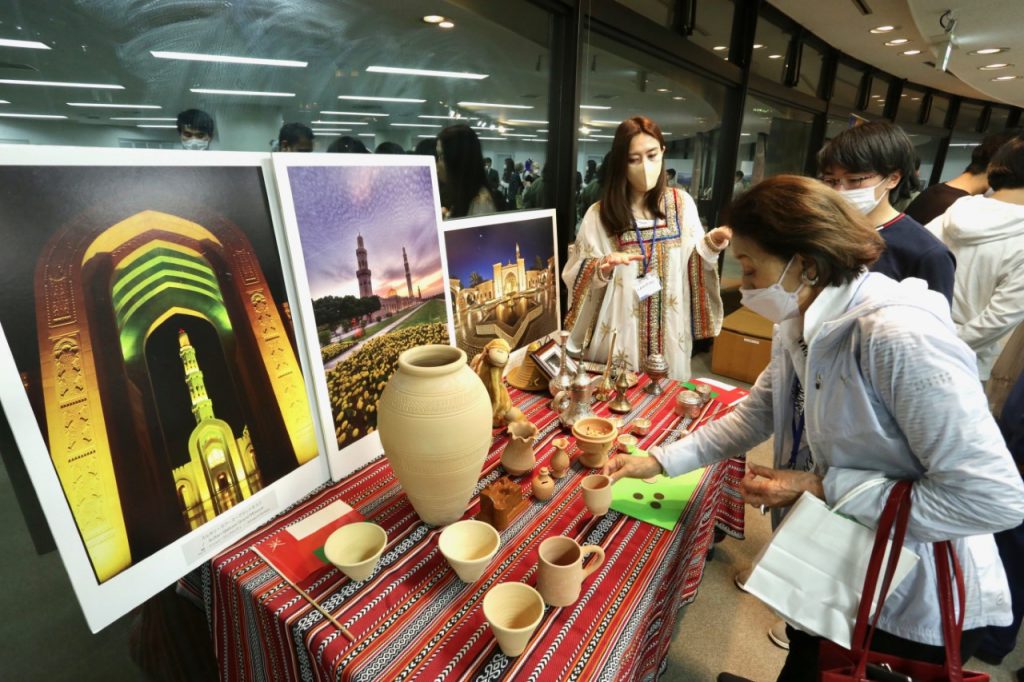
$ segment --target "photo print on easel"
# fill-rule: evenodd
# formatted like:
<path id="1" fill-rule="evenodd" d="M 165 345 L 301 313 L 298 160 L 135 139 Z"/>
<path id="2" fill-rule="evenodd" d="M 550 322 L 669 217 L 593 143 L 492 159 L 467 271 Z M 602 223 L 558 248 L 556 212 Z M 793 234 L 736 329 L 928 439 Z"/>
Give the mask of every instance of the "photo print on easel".
<path id="1" fill-rule="evenodd" d="M 315 155 L 274 155 L 286 234 L 302 306 L 299 317 L 307 339 L 318 399 L 332 475 L 337 480 L 383 453 L 377 430 L 377 401 L 397 366 L 399 353 L 418 345 L 450 343 L 451 327 L 437 227 L 441 218 L 434 161 L 431 157 L 345 154 Z"/>
<path id="2" fill-rule="evenodd" d="M 5 293 L 0 302 L 0 321 L 5 337 L 0 352 L 3 406 L 89 625 L 95 632 L 327 480 L 289 311 L 289 273 L 281 259 L 267 187 L 270 155 L 98 149 L 13 147 L 5 149 L 0 162 L 0 223 L 6 248 L 0 254 Z"/>
<path id="3" fill-rule="evenodd" d="M 450 293 L 456 345 L 472 358 L 494 339 L 502 339 L 514 351 L 559 330 L 559 278 L 557 264 L 556 218 L 554 209 L 506 213 L 448 221 L 441 225 L 446 265 L 445 277 Z"/>

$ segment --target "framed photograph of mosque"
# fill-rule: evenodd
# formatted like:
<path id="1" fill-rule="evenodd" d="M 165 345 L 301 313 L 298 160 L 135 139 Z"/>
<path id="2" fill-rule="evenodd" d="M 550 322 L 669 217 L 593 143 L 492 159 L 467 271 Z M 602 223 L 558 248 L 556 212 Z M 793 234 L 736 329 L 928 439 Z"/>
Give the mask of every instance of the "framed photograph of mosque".
<path id="1" fill-rule="evenodd" d="M 5 296 L 0 297 L 0 400 L 90 629 L 98 631 L 329 479 L 312 412 L 312 383 L 305 380 L 291 314 L 291 274 L 275 229 L 277 212 L 269 154 L 42 147 L 6 147 L 0 157 L 0 224 L 5 248 L 0 253 Z"/>
<path id="2" fill-rule="evenodd" d="M 526 347 L 558 330 L 560 325 L 559 274 L 557 264 L 556 217 L 554 209 L 512 212 L 447 221 L 441 227 L 446 268 L 445 273 L 454 325 L 454 343 L 471 357 L 480 352 L 486 344 L 496 339 L 504 340 L 513 352 Z"/>
<path id="3" fill-rule="evenodd" d="M 385 385 L 397 367 L 398 354 L 417 345 L 450 343 L 452 331 L 438 230 L 441 218 L 435 166 L 432 157 L 352 154 L 274 154 L 274 162 L 286 235 L 300 303 L 298 317 L 308 343 L 309 356 L 332 477 L 338 480 L 384 453 L 376 429 L 376 406 Z"/>

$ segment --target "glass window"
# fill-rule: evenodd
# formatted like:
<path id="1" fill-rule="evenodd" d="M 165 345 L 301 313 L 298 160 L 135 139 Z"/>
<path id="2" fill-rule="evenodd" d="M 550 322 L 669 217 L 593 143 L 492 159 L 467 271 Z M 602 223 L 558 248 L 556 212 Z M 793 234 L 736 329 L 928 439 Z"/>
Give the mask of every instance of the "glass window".
<path id="1" fill-rule="evenodd" d="M 909 85 L 904 85 L 896 115 L 896 123 L 918 124 L 922 102 L 924 97 L 924 91 Z"/>
<path id="2" fill-rule="evenodd" d="M 844 106 L 851 107 L 855 106 L 862 75 L 861 71 L 841 61 L 838 65 L 832 100 L 833 102 Z"/>
<path id="3" fill-rule="evenodd" d="M 1010 112 L 1008 108 L 996 106 L 992 107 L 987 133 L 999 132 L 1006 129 Z"/>
<path id="4" fill-rule="evenodd" d="M 672 0 L 615 0 L 620 4 L 647 18 L 652 20 L 663 26 L 670 26 L 672 22 L 673 7 L 676 3 Z"/>
<path id="5" fill-rule="evenodd" d="M 752 71 L 777 83 L 783 83 L 786 65 L 786 58 L 790 37 L 783 29 L 764 17 L 759 17 L 757 23 L 751 68 Z"/>
<path id="6" fill-rule="evenodd" d="M 588 69 L 582 74 L 577 169 L 586 180 L 590 160 L 599 166 L 610 148 L 616 126 L 624 119 L 638 114 L 648 116 L 659 125 L 666 139 L 665 167 L 676 171 L 677 184 L 690 192 L 697 202 L 702 220 L 706 220 L 712 205 L 712 194 L 721 122 L 725 103 L 726 87 L 660 61 L 655 57 L 612 42 L 599 34 L 590 34 L 586 48 Z M 580 214 L 589 206 L 590 193 L 581 192 Z"/>
<path id="7" fill-rule="evenodd" d="M 799 78 L 796 85 L 796 90 L 817 97 L 825 55 L 812 43 L 805 41 L 803 45 L 799 74 Z"/>
<path id="8" fill-rule="evenodd" d="M 937 136 L 919 133 L 910 133 L 908 135 L 920 160 L 921 164 L 918 173 L 922 188 L 928 185 L 941 139 Z"/>
<path id="9" fill-rule="evenodd" d="M 727 58 L 730 43 L 734 11 L 734 0 L 698 0 L 694 30 L 689 38 L 691 42 L 723 58 Z"/>
<path id="10" fill-rule="evenodd" d="M 954 178 L 963 173 L 971 161 L 972 152 L 982 140 L 983 135 L 973 132 L 954 132 L 951 139 L 942 171 L 940 181 L 945 182 Z"/>
<path id="11" fill-rule="evenodd" d="M 933 94 L 931 107 L 927 123 L 934 126 L 944 127 L 950 104 L 949 97 L 938 94 Z"/>
<path id="12" fill-rule="evenodd" d="M 969 102 L 961 102 L 955 126 L 955 130 L 959 131 L 972 132 L 976 131 L 978 122 L 981 116 L 983 105 Z"/>
<path id="13" fill-rule="evenodd" d="M 747 98 L 747 110 L 744 115 L 740 144 L 740 170 L 744 172 L 749 184 L 754 184 L 764 178 L 783 173 L 803 174 L 809 145 L 813 115 L 808 112 L 761 99 L 751 93 Z"/>
<path id="14" fill-rule="evenodd" d="M 871 84 L 868 105 L 865 111 L 869 112 L 876 117 L 881 117 L 883 113 L 886 99 L 890 82 L 888 79 L 878 74 L 874 74 L 871 80 Z"/>

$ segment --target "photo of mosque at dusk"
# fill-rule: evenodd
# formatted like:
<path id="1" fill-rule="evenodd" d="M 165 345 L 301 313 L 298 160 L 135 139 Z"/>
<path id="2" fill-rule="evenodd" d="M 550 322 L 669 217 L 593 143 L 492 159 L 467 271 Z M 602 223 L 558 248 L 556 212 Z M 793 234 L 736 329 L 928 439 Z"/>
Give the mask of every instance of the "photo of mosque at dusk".
<path id="1" fill-rule="evenodd" d="M 468 219 L 469 226 L 457 227 L 459 220 L 446 223 L 444 239 L 455 328 L 456 345 L 471 357 L 480 352 L 487 343 L 496 338 L 505 340 L 514 351 L 558 329 L 558 295 L 554 248 L 554 221 L 552 217 L 520 219 L 512 214 L 489 217 L 493 224 L 479 225 L 484 219 Z"/>
<path id="2" fill-rule="evenodd" d="M 0 202 L 0 217 L 7 247 L 0 255 L 8 289 L 0 302 L 0 320 L 62 489 L 99 584 L 222 514 L 319 455 L 314 426 L 298 354 L 276 241 L 259 167 L 30 167 L 0 166 L 0 182 L 16 196 L 33 196 L 33 202 Z M 76 206 L 69 198 L 87 201 Z"/>
<path id="3" fill-rule="evenodd" d="M 287 174 L 309 289 L 337 442 L 339 449 L 375 431 L 377 422 L 376 406 L 383 389 L 397 367 L 399 353 L 421 344 L 449 344 L 441 255 L 437 227 L 437 209 L 430 167 L 418 161 L 417 165 L 287 166 Z"/>

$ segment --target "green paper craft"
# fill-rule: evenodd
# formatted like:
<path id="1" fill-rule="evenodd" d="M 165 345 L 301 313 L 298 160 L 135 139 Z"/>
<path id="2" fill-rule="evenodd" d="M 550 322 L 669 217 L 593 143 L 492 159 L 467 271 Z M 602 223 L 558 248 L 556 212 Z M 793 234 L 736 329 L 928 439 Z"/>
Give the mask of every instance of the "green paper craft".
<path id="1" fill-rule="evenodd" d="M 635 519 L 669 530 L 673 530 L 699 484 L 704 472 L 703 467 L 682 476 L 671 478 L 661 475 L 657 476 L 652 483 L 647 483 L 640 479 L 622 478 L 613 485 L 611 508 Z M 648 456 L 646 452 L 632 447 L 630 453 L 636 456 Z"/>

